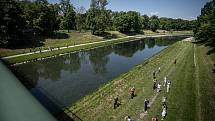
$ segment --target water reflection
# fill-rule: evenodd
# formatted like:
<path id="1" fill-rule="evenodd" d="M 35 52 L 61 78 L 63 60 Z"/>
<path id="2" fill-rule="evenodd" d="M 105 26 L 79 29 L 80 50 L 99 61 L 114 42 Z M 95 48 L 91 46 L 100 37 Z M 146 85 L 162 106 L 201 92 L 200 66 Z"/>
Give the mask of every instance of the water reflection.
<path id="1" fill-rule="evenodd" d="M 110 46 L 106 47 L 105 47 L 94 50 L 91 50 L 87 53 L 89 53 L 89 59 L 93 67 L 95 73 L 105 75 L 103 74 L 107 73 L 106 64 L 107 64 L 109 60 L 109 56 L 108 56 L 112 51 L 112 47 Z"/>
<path id="2" fill-rule="evenodd" d="M 127 43 L 116 45 L 115 45 L 114 49 L 114 53 L 120 55 L 120 56 L 131 57 L 139 50 L 143 50 L 145 48 L 145 44 L 143 40 L 139 40 L 141 41 L 135 41 L 131 43 Z"/>
<path id="3" fill-rule="evenodd" d="M 103 84 L 123 73 L 126 72 L 134 66 L 142 62 L 146 59 L 165 48 L 176 41 L 183 39 L 181 38 L 168 38 L 153 38 L 145 39 L 138 41 L 131 42 L 110 46 L 82 52 L 75 53 L 46 60 L 39 61 L 25 64 L 17 66 L 16 69 L 21 73 L 27 76 L 31 82 L 35 87 L 31 89 L 33 94 L 40 98 L 40 93 L 43 93 L 45 95 L 61 108 L 69 105 L 75 102 L 87 94 L 93 91 Z"/>

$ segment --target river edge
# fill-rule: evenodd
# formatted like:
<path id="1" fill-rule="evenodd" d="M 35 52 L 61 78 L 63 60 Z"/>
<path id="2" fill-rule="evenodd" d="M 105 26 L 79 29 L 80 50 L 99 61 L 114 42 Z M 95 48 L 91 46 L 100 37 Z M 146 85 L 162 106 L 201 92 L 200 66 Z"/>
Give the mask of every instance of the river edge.
<path id="1" fill-rule="evenodd" d="M 173 34 L 175 35 L 170 34 L 168 35 L 160 35 L 144 36 L 146 35 L 129 36 L 127 37 L 110 40 L 100 41 L 102 42 L 96 42 L 84 44 L 76 45 L 74 46 L 64 47 L 50 51 L 39 52 L 31 53 L 23 55 L 24 54 L 15 55 L 7 57 L 3 57 L 2 60 L 3 60 L 11 66 L 14 66 L 31 62 L 39 61 L 41 60 L 48 59 L 56 57 L 61 56 L 68 54 L 74 53 L 82 51 L 90 50 L 102 47 L 114 45 L 128 42 L 137 41 L 141 39 L 148 38 L 166 37 L 184 36 L 191 36 L 193 35 L 179 34 Z"/>
<path id="2" fill-rule="evenodd" d="M 124 73 L 113 79 L 102 85 L 97 89 L 84 97 L 75 103 L 68 107 L 64 109 L 65 114 L 66 113 L 73 118 L 77 118 L 78 116 L 75 114 L 77 113 L 81 110 L 86 106 L 86 103 L 88 103 L 93 100 L 95 100 L 100 97 L 102 97 L 103 98 L 106 94 L 103 93 L 107 92 L 107 88 L 111 88 L 115 83 L 119 83 L 120 81 L 126 79 L 124 78 L 129 78 L 130 75 L 136 71 L 137 71 L 141 68 L 144 68 L 145 65 L 147 65 L 152 62 L 157 61 L 157 58 L 163 58 L 160 56 L 163 56 L 168 53 L 170 53 L 171 50 L 177 50 L 176 47 L 180 47 L 180 43 L 184 43 L 184 41 L 180 41 L 164 49 L 160 52 L 147 59 L 140 64 L 139 64 L 135 66 L 130 70 L 128 72 Z"/>

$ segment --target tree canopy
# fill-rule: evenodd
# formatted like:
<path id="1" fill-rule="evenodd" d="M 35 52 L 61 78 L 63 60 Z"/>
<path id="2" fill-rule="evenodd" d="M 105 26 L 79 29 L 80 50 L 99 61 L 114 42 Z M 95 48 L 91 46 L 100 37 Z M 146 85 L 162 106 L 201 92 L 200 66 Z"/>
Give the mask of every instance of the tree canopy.
<path id="1" fill-rule="evenodd" d="M 213 43 L 215 42 L 215 0 L 211 0 L 213 1 L 206 3 L 206 4 L 203 9 L 202 7 L 201 14 L 198 18 L 196 24 L 196 28 L 194 30 L 194 34 L 197 40 L 205 41 L 209 41 Z M 215 47 L 215 44 L 213 44 L 214 45 Z"/>
<path id="2" fill-rule="evenodd" d="M 90 30 L 94 34 L 100 35 L 105 34 L 105 31 L 114 30 L 126 33 L 136 33 L 140 32 L 145 29 L 150 29 L 155 32 L 157 29 L 170 30 L 192 30 L 195 26 L 196 21 L 190 21 L 181 19 L 177 19 L 154 16 L 141 15 L 139 12 L 133 11 L 121 12 L 109 10 L 105 9 L 109 2 L 106 0 L 91 0 L 90 8 L 86 11 L 83 7 L 79 8 L 75 8 L 72 4 L 70 0 L 59 0 L 59 3 L 53 4 L 50 3 L 46 0 L 3 0 L 0 2 L 0 6 L 2 9 L 0 12 L 0 46 L 11 45 L 18 45 L 31 44 L 42 40 L 37 40 L 38 35 L 40 38 L 47 37 L 54 35 L 59 29 L 68 30 L 66 31 L 75 30 L 81 31 Z M 205 5 L 198 19 L 197 26 L 199 26 L 195 28 L 195 35 L 202 39 L 205 36 L 212 36 L 214 32 L 213 26 L 214 24 L 214 0 Z"/>

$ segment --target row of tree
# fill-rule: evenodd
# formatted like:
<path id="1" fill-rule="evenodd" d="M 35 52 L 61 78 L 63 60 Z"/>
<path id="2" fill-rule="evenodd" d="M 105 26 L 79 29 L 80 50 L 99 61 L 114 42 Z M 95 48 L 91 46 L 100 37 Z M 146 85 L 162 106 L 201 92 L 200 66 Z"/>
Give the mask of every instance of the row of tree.
<path id="1" fill-rule="evenodd" d="M 91 30 L 92 34 L 102 34 L 108 30 L 116 30 L 122 32 L 128 33 L 133 32 L 140 32 L 144 29 L 150 29 L 155 32 L 157 29 L 170 30 L 191 30 L 194 26 L 194 21 L 182 20 L 183 19 L 162 18 L 158 18 L 158 16 L 154 16 L 140 15 L 140 13 L 135 11 L 121 12 L 117 12 L 105 9 L 108 4 L 107 0 L 91 0 L 91 4 L 89 10 L 86 10 L 82 7 L 76 8 L 71 4 L 70 0 L 60 0 L 60 2 L 55 4 L 51 4 L 46 0 L 20 0 L 1 0 L 0 5 L 2 9 L 0 12 L 0 45 L 4 45 L 6 44 L 13 45 L 34 43 L 36 41 L 31 37 L 42 36 L 49 36 L 55 33 L 58 29 L 69 30 L 75 30 L 82 31 Z"/>
<path id="2" fill-rule="evenodd" d="M 215 0 L 213 0 L 209 2 L 203 7 L 201 11 L 201 15 L 199 16 L 198 16 L 195 29 L 194 30 L 194 34 L 197 39 L 197 40 L 204 41 L 208 41 L 213 43 L 213 46 L 215 46 L 214 41 L 215 43 Z"/>

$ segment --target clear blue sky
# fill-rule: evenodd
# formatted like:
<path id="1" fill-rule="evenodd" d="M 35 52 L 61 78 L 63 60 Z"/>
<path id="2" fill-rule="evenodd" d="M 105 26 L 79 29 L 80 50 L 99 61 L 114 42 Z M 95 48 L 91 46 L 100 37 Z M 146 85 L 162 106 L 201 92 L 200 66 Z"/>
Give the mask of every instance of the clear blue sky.
<path id="1" fill-rule="evenodd" d="M 139 12 L 143 15 L 144 14 L 146 14 L 150 16 L 153 15 L 157 15 L 160 17 L 166 17 L 177 18 L 190 19 L 188 20 L 194 19 L 199 15 L 200 15 L 201 8 L 205 5 L 205 3 L 211 1 L 209 0 L 108 0 L 109 2 L 107 9 L 110 9 L 114 11 L 129 11 L 131 10 Z M 84 6 L 87 10 L 89 8 L 91 0 L 71 0 L 71 3 L 76 7 Z M 58 0 L 47 0 L 52 3 L 56 3 L 60 1 Z"/>

